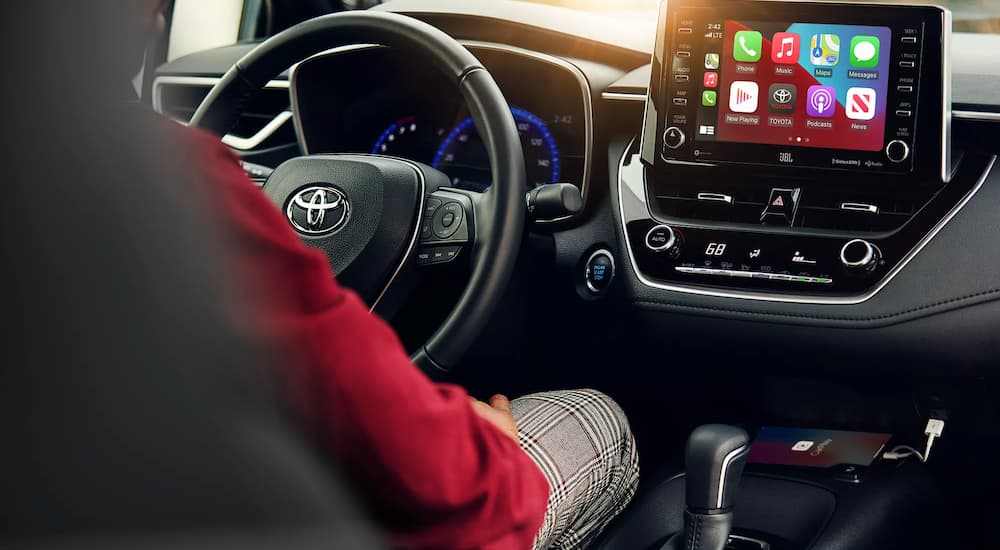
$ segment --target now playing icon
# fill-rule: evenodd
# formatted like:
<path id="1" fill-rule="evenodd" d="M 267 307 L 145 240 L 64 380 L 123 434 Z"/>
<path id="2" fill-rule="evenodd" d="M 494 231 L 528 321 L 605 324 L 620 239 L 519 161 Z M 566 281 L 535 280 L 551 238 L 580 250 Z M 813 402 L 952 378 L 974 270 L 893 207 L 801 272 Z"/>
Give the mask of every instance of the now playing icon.
<path id="1" fill-rule="evenodd" d="M 846 115 L 849 119 L 856 120 L 872 120 L 876 113 L 877 94 L 874 89 L 868 88 L 853 87 L 848 89 L 846 99 L 845 107 Z"/>

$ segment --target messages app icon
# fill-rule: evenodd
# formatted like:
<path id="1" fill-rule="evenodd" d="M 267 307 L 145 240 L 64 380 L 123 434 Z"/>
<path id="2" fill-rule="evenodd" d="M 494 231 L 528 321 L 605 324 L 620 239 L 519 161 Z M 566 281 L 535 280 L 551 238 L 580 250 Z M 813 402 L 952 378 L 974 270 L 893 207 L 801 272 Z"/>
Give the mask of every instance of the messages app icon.
<path id="1" fill-rule="evenodd" d="M 811 39 L 810 44 L 810 58 L 813 65 L 822 66 L 836 66 L 839 60 L 840 44 L 840 37 L 834 34 L 814 34 Z"/>
<path id="2" fill-rule="evenodd" d="M 855 36 L 851 39 L 850 50 L 850 62 L 851 66 L 863 68 L 873 68 L 877 66 L 879 62 L 879 56 L 880 42 L 877 36 Z"/>
<path id="3" fill-rule="evenodd" d="M 741 62 L 755 62 L 760 59 L 762 51 L 762 33 L 755 31 L 739 31 L 735 34 L 734 41 L 733 56 L 736 61 Z"/>

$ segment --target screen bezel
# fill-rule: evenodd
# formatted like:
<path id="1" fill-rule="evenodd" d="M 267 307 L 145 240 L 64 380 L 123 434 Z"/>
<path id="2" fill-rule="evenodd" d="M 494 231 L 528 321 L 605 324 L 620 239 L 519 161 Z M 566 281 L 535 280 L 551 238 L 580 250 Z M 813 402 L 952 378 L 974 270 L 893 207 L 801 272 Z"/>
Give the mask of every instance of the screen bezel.
<path id="1" fill-rule="evenodd" d="M 704 166 L 735 174 L 756 174 L 809 175 L 809 179 L 843 179 L 848 172 L 853 182 L 865 184 L 877 181 L 879 185 L 913 185 L 914 179 L 930 184 L 950 180 L 950 69 L 948 65 L 948 47 L 950 40 L 950 11 L 936 6 L 920 6 L 815 2 L 787 2 L 780 0 L 733 0 L 722 7 L 717 0 L 665 0 L 661 4 L 640 150 L 643 161 L 654 168 L 667 169 L 672 166 Z M 902 27 L 920 23 L 923 41 L 911 152 L 912 163 L 900 168 L 870 169 L 849 167 L 835 168 L 812 165 L 786 165 L 777 163 L 777 151 L 817 151 L 833 153 L 838 150 L 736 142 L 712 142 L 717 149 L 738 148 L 744 158 L 732 160 L 723 155 L 708 162 L 696 158 L 688 152 L 674 153 L 670 161 L 661 157 L 664 130 L 668 127 L 669 96 L 675 20 L 679 11 L 690 8 L 720 9 L 720 19 L 787 22 L 825 22 L 833 24 L 886 26 L 892 28 L 894 38 Z M 897 99 L 891 75 L 887 104 L 890 108 Z M 758 156 L 747 159 L 748 152 Z"/>

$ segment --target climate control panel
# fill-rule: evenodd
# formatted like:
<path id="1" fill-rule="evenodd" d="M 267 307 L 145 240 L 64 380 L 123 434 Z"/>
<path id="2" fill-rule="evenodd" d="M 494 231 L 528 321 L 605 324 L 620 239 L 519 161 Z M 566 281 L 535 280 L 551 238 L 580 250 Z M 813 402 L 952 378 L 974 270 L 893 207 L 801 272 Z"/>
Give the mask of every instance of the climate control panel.
<path id="1" fill-rule="evenodd" d="M 863 290 L 884 275 L 889 264 L 878 245 L 868 240 L 721 230 L 703 227 L 656 223 L 648 220 L 632 222 L 629 227 L 630 241 L 643 243 L 634 251 L 643 272 L 663 280 L 755 288 L 791 290 L 797 288 L 827 291 L 831 290 L 847 292 Z"/>

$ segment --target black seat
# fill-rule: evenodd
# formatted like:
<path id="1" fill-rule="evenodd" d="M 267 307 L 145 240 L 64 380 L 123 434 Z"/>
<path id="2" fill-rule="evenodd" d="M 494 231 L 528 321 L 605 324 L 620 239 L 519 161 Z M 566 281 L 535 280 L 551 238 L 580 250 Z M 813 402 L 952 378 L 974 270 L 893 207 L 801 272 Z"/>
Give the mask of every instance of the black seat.
<path id="1" fill-rule="evenodd" d="M 0 547 L 139 548 L 371 548 L 377 545 L 354 501 L 282 408 L 278 388 L 270 383 L 273 367 L 261 359 L 272 356 L 236 327 L 228 295 L 234 280 L 227 272 L 221 234 L 197 189 L 210 184 L 185 160 L 192 158 L 173 123 L 161 121 L 143 107 L 125 106 L 120 87 L 101 85 L 121 76 L 122 28 L 127 2 L 24 2 L 3 14 L 10 27 L 1 40 L 6 72 L 21 75 L 19 85 L 4 88 L 5 122 L 0 129 L 5 149 L 2 217 L 4 356 L 0 370 Z"/>

